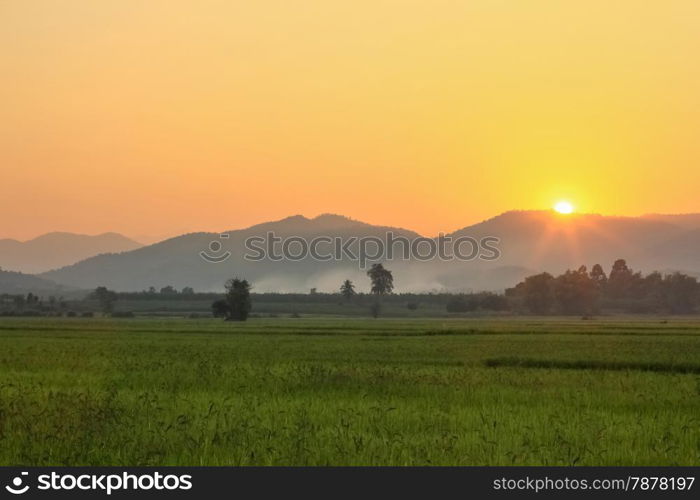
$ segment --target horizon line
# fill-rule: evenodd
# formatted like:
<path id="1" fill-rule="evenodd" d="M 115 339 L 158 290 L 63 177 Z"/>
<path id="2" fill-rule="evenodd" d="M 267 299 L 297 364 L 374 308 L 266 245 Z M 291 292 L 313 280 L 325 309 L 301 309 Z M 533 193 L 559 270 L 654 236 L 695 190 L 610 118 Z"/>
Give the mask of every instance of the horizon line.
<path id="1" fill-rule="evenodd" d="M 279 218 L 260 221 L 246 226 L 219 231 L 209 230 L 185 230 L 181 232 L 173 232 L 166 236 L 140 235 L 134 235 L 116 230 L 105 230 L 95 233 L 60 229 L 40 233 L 26 239 L 20 239 L 10 236 L 0 236 L 0 241 L 13 241 L 23 244 L 48 235 L 59 234 L 74 236 L 97 237 L 109 235 L 117 235 L 128 239 L 142 246 L 148 246 L 189 234 L 203 233 L 208 234 L 221 234 L 229 232 L 247 230 L 263 224 L 276 223 L 289 219 L 300 217 L 310 222 L 325 216 L 331 216 L 343 218 L 350 221 L 377 227 L 384 227 L 414 232 L 422 237 L 435 238 L 442 234 L 450 234 L 510 213 L 524 212 L 541 213 L 551 213 L 566 218 L 572 218 L 584 216 L 593 216 L 610 218 L 633 219 L 638 219 L 650 217 L 676 217 L 700 215 L 700 211 L 694 212 L 663 213 L 659 212 L 648 212 L 635 215 L 607 214 L 596 212 L 574 212 L 570 214 L 557 214 L 553 208 L 534 208 L 530 209 L 510 209 L 499 213 L 490 217 L 478 220 L 448 231 L 440 232 L 436 235 L 425 235 L 413 229 L 381 223 L 369 222 L 339 213 L 327 212 L 321 212 L 311 217 L 301 213 L 293 214 Z"/>

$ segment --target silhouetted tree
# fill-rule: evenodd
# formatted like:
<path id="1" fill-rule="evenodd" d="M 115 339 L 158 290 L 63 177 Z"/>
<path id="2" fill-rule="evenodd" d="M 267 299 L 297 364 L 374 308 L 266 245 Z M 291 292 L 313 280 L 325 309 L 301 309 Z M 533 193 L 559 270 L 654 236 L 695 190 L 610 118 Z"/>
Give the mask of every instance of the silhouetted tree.
<path id="1" fill-rule="evenodd" d="M 392 272 L 384 268 L 382 264 L 378 263 L 373 265 L 367 272 L 367 274 L 370 278 L 371 282 L 371 293 L 379 296 L 392 293 L 394 287 L 393 282 L 393 277 Z"/>
<path id="2" fill-rule="evenodd" d="M 116 292 L 109 290 L 106 287 L 102 286 L 95 289 L 95 290 L 91 295 L 92 298 L 98 301 L 101 311 L 105 314 L 111 313 L 113 309 L 114 303 L 117 300 L 118 296 Z"/>
<path id="3" fill-rule="evenodd" d="M 195 293 L 194 289 L 191 287 L 183 287 L 182 291 L 181 289 L 181 294 L 184 295 L 194 295 Z"/>
<path id="4" fill-rule="evenodd" d="M 38 305 L 39 303 L 39 297 L 30 292 L 29 294 L 28 292 L 26 299 L 26 303 L 29 307 L 33 307 Z"/>
<path id="5" fill-rule="evenodd" d="M 160 294 L 165 295 L 176 295 L 178 292 L 173 286 L 169 285 L 160 289 Z"/>
<path id="6" fill-rule="evenodd" d="M 581 266 L 577 271 L 568 270 L 554 280 L 554 295 L 561 312 L 568 314 L 585 314 L 592 313 L 596 308 L 598 292 L 596 284 L 589 276 L 585 266 Z"/>
<path id="7" fill-rule="evenodd" d="M 376 296 L 376 300 L 372 305 L 370 311 L 373 317 L 376 319 L 381 311 L 381 297 L 387 294 L 391 294 L 393 290 L 393 277 L 392 272 L 384 268 L 382 264 L 378 263 L 372 265 L 366 274 L 370 277 L 371 283 L 371 293 Z"/>
<path id="8" fill-rule="evenodd" d="M 347 278 L 343 283 L 340 288 L 340 292 L 344 299 L 349 300 L 353 298 L 356 294 L 354 285 L 352 281 Z"/>
<path id="9" fill-rule="evenodd" d="M 633 273 L 624 259 L 617 259 L 613 265 L 607 284 L 607 291 L 609 296 L 614 299 L 628 299 L 638 295 L 639 289 L 638 285 L 642 278 L 640 273 Z"/>
<path id="10" fill-rule="evenodd" d="M 229 310 L 229 305 L 225 299 L 219 299 L 212 303 L 212 312 L 214 317 L 220 317 L 227 318 Z"/>
<path id="11" fill-rule="evenodd" d="M 547 272 L 527 277 L 524 282 L 523 291 L 524 304 L 533 314 L 546 314 L 551 310 L 554 301 L 553 286 L 554 278 Z"/>
<path id="12" fill-rule="evenodd" d="M 606 287 L 608 280 L 607 276 L 604 271 L 600 264 L 595 264 L 592 269 L 590 275 L 591 280 L 593 281 L 599 291 L 603 293 Z"/>
<path id="13" fill-rule="evenodd" d="M 228 306 L 228 314 L 226 320 L 246 321 L 252 306 L 251 302 L 250 293 L 251 286 L 247 280 L 235 278 L 227 281 L 226 286 L 226 295 L 225 299 Z"/>
<path id="14" fill-rule="evenodd" d="M 676 313 L 692 313 L 697 302 L 698 288 L 698 284 L 697 279 L 677 272 L 666 276 L 663 281 L 663 286 L 666 305 L 671 312 Z"/>
<path id="15" fill-rule="evenodd" d="M 656 271 L 648 275 L 643 280 L 644 296 L 645 302 L 642 306 L 637 308 L 641 312 L 660 312 L 666 309 L 667 305 L 665 295 L 664 278 L 660 272 Z"/>

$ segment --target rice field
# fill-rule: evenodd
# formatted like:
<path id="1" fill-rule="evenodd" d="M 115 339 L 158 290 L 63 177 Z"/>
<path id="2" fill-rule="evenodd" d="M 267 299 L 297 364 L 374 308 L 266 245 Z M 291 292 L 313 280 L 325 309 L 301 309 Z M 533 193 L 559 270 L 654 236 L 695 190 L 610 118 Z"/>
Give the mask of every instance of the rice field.
<path id="1" fill-rule="evenodd" d="M 700 465 L 700 320 L 681 318 L 626 318 L 589 320 L 550 318 L 458 319 L 254 318 L 243 324 L 207 319 L 0 318 L 0 465 L 645 465 Z"/>

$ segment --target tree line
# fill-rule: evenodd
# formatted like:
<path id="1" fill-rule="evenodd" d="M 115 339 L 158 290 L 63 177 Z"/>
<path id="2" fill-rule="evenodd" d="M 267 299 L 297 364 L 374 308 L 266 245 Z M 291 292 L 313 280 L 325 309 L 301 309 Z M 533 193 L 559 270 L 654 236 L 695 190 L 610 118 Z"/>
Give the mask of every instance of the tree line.
<path id="1" fill-rule="evenodd" d="M 635 272 L 629 267 L 624 259 L 617 259 L 607 275 L 600 264 L 594 265 L 589 273 L 585 265 L 575 270 L 568 270 L 556 277 L 546 272 L 530 276 L 516 286 L 505 291 L 505 296 L 511 303 L 511 307 L 535 314 L 596 314 L 602 311 L 615 311 L 633 313 L 663 313 L 686 314 L 694 312 L 700 303 L 700 287 L 696 278 L 679 272 L 663 275 L 659 272 L 653 272 L 645 276 L 640 272 Z"/>
<path id="2" fill-rule="evenodd" d="M 42 298 L 32 293 L 25 295 L 0 294 L 0 315 L 91 315 L 92 310 L 115 316 L 129 314 L 125 310 L 114 311 L 117 301 L 164 300 L 190 300 L 194 302 L 210 301 L 213 316 L 231 320 L 247 320 L 252 310 L 253 302 L 275 302 L 287 303 L 352 305 L 353 310 L 363 309 L 373 317 L 381 316 L 384 305 L 390 305 L 395 314 L 397 305 L 413 311 L 426 307 L 433 311 L 441 309 L 448 313 L 468 313 L 592 315 L 602 313 L 690 314 L 696 312 L 700 306 L 700 285 L 695 277 L 678 272 L 664 274 L 654 272 L 644 275 L 631 269 L 623 258 L 615 261 L 607 274 L 599 263 L 590 269 L 585 266 L 556 275 L 545 272 L 530 276 L 501 294 L 486 292 L 462 294 L 442 293 L 394 294 L 394 274 L 381 264 L 375 264 L 366 272 L 370 282 L 370 294 L 358 293 L 352 280 L 344 279 L 336 293 L 319 293 L 313 288 L 309 294 L 252 293 L 252 284 L 245 279 L 235 278 L 227 281 L 224 295 L 213 293 L 196 293 L 190 286 L 179 291 L 169 285 L 158 290 L 153 287 L 141 292 L 117 292 L 99 286 L 81 301 L 68 301 L 61 297 Z"/>

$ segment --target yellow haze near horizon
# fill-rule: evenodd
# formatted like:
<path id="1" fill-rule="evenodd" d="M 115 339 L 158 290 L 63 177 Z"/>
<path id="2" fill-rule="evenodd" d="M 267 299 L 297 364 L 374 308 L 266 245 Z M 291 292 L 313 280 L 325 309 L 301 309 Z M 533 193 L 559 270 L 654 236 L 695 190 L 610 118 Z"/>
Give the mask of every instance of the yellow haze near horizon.
<path id="1" fill-rule="evenodd" d="M 198 230 L 224 230 L 294 214 L 340 213 L 369 222 L 402 226 L 430 235 L 455 229 L 513 208 L 547 208 L 560 199 L 572 200 L 578 211 L 621 214 L 699 211 L 697 189 L 700 184 L 700 3 L 691 0 L 554 2 L 534 1 L 257 1 L 4 1 L 0 0 L 0 236 L 27 238 L 53 229 L 92 233 L 113 230 L 132 235 L 163 235 Z"/>

